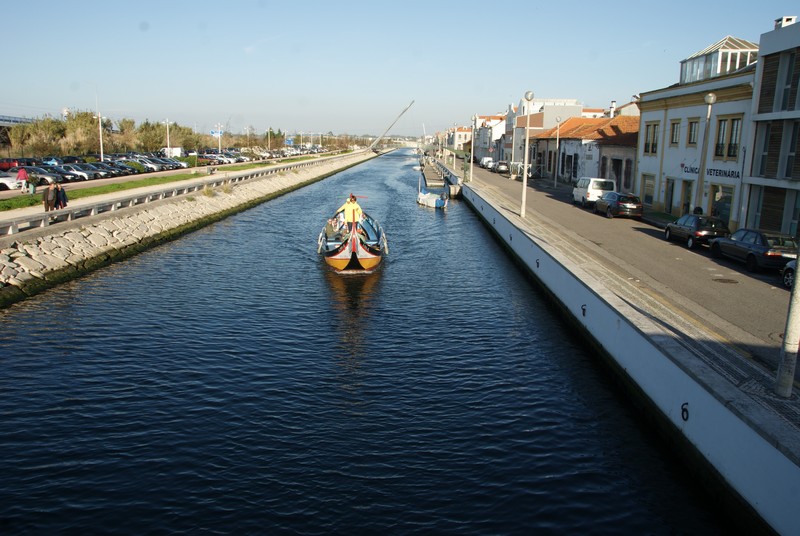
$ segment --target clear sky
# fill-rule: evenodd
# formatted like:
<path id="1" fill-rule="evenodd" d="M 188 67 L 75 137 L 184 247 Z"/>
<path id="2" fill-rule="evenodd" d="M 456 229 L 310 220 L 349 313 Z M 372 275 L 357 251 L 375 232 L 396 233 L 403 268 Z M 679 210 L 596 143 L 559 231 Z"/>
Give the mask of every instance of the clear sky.
<path id="1" fill-rule="evenodd" d="M 25 0 L 3 4 L 5 76 L 0 98 L 0 114 L 26 117 L 59 116 L 63 109 L 96 110 L 111 120 L 172 121 L 207 133 L 219 124 L 232 133 L 244 133 L 250 126 L 259 134 L 270 128 L 291 132 L 381 134 L 413 99 L 415 103 L 390 131 L 394 135 L 419 135 L 470 123 L 470 116 L 502 113 L 529 89 L 539 98 L 573 98 L 592 108 L 628 103 L 632 95 L 668 86 L 679 81 L 679 61 L 729 35 L 758 42 L 761 34 L 772 30 L 777 17 L 800 14 L 798 0 L 728 1 L 675 0 L 664 2 L 610 0 L 569 2 L 411 0 L 407 2 L 231 0 L 224 1 L 126 0 L 81 1 Z"/>

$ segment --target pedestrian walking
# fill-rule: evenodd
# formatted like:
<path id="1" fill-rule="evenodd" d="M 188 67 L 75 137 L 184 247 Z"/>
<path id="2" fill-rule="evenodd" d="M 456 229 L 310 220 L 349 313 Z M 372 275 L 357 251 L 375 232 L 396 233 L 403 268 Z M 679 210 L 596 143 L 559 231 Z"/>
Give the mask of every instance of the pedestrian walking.
<path id="1" fill-rule="evenodd" d="M 42 199 L 45 212 L 48 212 L 54 210 L 55 203 L 56 199 L 55 183 L 53 181 L 43 192 Z"/>
<path id="2" fill-rule="evenodd" d="M 66 191 L 61 184 L 56 184 L 56 195 L 54 208 L 57 210 L 64 208 L 67 206 L 68 199 Z"/>

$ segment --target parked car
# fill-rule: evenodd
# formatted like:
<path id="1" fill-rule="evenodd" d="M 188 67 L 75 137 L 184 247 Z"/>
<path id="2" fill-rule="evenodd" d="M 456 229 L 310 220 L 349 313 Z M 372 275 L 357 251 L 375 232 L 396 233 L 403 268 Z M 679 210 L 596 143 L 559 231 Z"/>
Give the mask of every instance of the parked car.
<path id="1" fill-rule="evenodd" d="M 788 262 L 781 271 L 781 275 L 783 284 L 786 288 L 791 289 L 793 285 L 795 275 L 796 267 L 796 258 Z"/>
<path id="2" fill-rule="evenodd" d="M 484 168 L 488 168 L 488 166 L 492 161 L 493 163 L 493 158 L 491 157 L 482 157 L 479 163 L 480 167 Z"/>
<path id="3" fill-rule="evenodd" d="M 730 231 L 726 223 L 722 220 L 718 218 L 692 214 L 686 214 L 675 221 L 667 224 L 665 228 L 664 235 L 667 241 L 674 239 L 685 240 L 687 248 L 691 249 L 700 244 L 709 244 L 710 240 L 721 237 L 726 237 L 730 235 Z"/>
<path id="4" fill-rule="evenodd" d="M 7 171 L 11 168 L 20 165 L 17 158 L 2 158 L 0 161 L 0 171 Z"/>
<path id="5" fill-rule="evenodd" d="M 112 166 L 105 162 L 94 162 L 90 164 L 96 168 L 102 171 L 106 171 L 108 175 L 106 176 L 115 177 L 124 175 L 124 173 L 116 167 Z"/>
<path id="6" fill-rule="evenodd" d="M 509 165 L 507 161 L 498 161 L 494 169 L 495 172 L 500 173 L 509 173 L 510 171 Z"/>
<path id="7" fill-rule="evenodd" d="M 79 169 L 85 171 L 88 175 L 90 179 L 98 179 L 105 178 L 110 175 L 108 172 L 96 167 L 89 163 L 72 164 Z"/>
<path id="8" fill-rule="evenodd" d="M 607 192 L 594 203 L 594 213 L 604 214 L 609 219 L 615 216 L 623 216 L 637 218 L 643 217 L 643 205 L 640 198 L 634 195 L 615 192 Z"/>
<path id="9" fill-rule="evenodd" d="M 66 163 L 59 167 L 77 176 L 79 180 L 88 180 L 94 177 L 92 173 L 90 176 L 90 173 L 78 167 L 78 164 L 72 164 Z"/>
<path id="10" fill-rule="evenodd" d="M 793 236 L 745 228 L 736 231 L 728 237 L 716 238 L 710 241 L 711 252 L 713 256 L 719 258 L 724 256 L 745 263 L 748 271 L 754 272 L 760 269 L 775 269 L 782 270 L 789 261 L 797 257 L 798 244 Z"/>
<path id="11" fill-rule="evenodd" d="M 23 183 L 17 179 L 16 173 L 2 173 L 0 176 L 0 191 L 5 190 L 20 190 Z"/>
<path id="12" fill-rule="evenodd" d="M 8 173 L 13 173 L 15 176 L 21 167 L 25 168 L 30 178 L 36 178 L 36 185 L 46 185 L 52 183 L 59 183 L 63 181 L 61 175 L 57 173 L 49 171 L 40 167 L 32 166 L 17 166 L 8 170 Z"/>
<path id="13" fill-rule="evenodd" d="M 613 180 L 590 177 L 581 177 L 578 181 L 573 189 L 572 198 L 573 204 L 578 203 L 584 208 L 591 205 L 605 193 L 611 191 L 616 192 L 616 185 Z"/>
<path id="14" fill-rule="evenodd" d="M 62 182 L 75 182 L 83 179 L 73 172 L 61 166 L 57 165 L 47 165 L 43 164 L 41 167 L 46 170 L 53 173 L 59 174 L 62 178 Z"/>

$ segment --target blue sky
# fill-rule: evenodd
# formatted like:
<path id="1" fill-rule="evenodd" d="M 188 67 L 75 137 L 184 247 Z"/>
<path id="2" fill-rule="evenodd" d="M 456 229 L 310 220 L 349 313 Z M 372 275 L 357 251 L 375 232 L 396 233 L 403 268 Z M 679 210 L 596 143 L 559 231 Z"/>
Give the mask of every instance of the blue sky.
<path id="1" fill-rule="evenodd" d="M 95 111 L 111 119 L 172 121 L 207 133 L 220 123 L 228 132 L 243 133 L 251 126 L 259 134 L 270 128 L 291 132 L 380 134 L 413 99 L 415 103 L 393 128 L 392 134 L 419 135 L 469 123 L 471 115 L 503 113 L 509 104 L 517 104 L 527 89 L 542 98 L 573 98 L 590 107 L 607 107 L 613 99 L 621 106 L 634 94 L 668 86 L 678 81 L 680 60 L 729 35 L 757 42 L 779 16 L 800 14 L 798 1 L 726 2 L 675 1 L 658 3 L 609 0 L 601 2 L 470 1 L 330 1 L 280 2 L 263 0 L 193 1 L 76 1 L 28 0 L 3 6 L 7 74 L 0 98 L 0 115 L 35 117 L 58 116 L 64 108 Z"/>

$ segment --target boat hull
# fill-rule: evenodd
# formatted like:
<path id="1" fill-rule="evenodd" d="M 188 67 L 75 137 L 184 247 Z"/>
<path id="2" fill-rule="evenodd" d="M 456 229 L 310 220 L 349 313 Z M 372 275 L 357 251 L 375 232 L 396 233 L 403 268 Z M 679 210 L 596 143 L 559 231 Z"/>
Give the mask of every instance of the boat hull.
<path id="1" fill-rule="evenodd" d="M 418 204 L 429 207 L 434 208 L 446 208 L 448 204 L 448 199 L 446 195 L 426 192 L 419 192 L 417 200 Z"/>
<path id="2" fill-rule="evenodd" d="M 327 265 L 336 271 L 343 272 L 359 271 L 369 272 L 378 268 L 382 261 L 384 255 L 388 253 L 388 248 L 383 230 L 377 222 L 365 214 L 363 220 L 358 224 L 350 224 L 351 228 L 345 230 L 343 235 L 329 235 L 324 228 L 318 239 L 318 249 Z"/>

